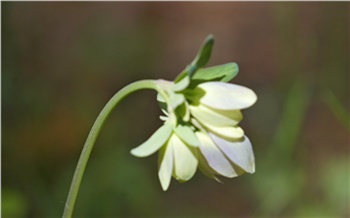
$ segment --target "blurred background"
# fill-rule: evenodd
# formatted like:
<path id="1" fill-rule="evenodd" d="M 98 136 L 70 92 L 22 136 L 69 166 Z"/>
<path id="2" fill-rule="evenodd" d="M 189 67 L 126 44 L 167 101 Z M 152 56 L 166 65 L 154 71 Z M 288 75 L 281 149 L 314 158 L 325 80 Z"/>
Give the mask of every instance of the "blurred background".
<path id="1" fill-rule="evenodd" d="M 98 139 L 87 167 L 75 208 L 75 217 L 142 217 L 146 216 L 175 217 L 289 217 L 349 217 L 350 174 L 349 109 L 349 41 L 350 3 L 260 3 L 228 2 L 217 3 L 203 2 L 182 3 L 112 2 L 99 3 L 69 2 L 2 2 L 2 164 L 2 217 L 61 217 L 70 184 L 83 144 L 94 121 L 105 104 L 119 89 L 132 82 L 143 79 L 172 79 L 191 62 L 205 37 L 209 34 L 215 35 L 215 46 L 208 66 L 237 61 L 240 68 L 239 74 L 232 82 L 252 88 L 258 94 L 258 102 L 251 108 L 243 111 L 244 117 L 241 125 L 252 142 L 256 160 L 256 173 L 244 175 L 234 179 L 223 179 L 224 185 L 208 179 L 199 172 L 188 183 L 180 184 L 174 179 L 167 193 L 162 191 L 157 176 L 157 155 L 141 159 L 130 155 L 129 151 L 144 141 L 162 124 L 158 117 L 161 113 L 155 100 L 156 93 L 152 91 L 137 92 L 122 102 L 109 117 Z"/>

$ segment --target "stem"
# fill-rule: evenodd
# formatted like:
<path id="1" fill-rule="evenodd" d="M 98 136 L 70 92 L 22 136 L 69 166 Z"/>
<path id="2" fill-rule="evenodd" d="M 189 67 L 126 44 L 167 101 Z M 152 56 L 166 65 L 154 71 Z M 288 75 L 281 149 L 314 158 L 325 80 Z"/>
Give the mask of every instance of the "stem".
<path id="1" fill-rule="evenodd" d="M 162 92 L 158 86 L 156 80 L 142 80 L 130 84 L 122 89 L 113 96 L 105 106 L 100 113 L 91 129 L 89 134 L 85 143 L 76 168 L 67 199 L 63 215 L 64 218 L 70 218 L 72 215 L 76 199 L 85 169 L 91 152 L 98 135 L 106 119 L 110 113 L 118 103 L 128 95 L 138 90 L 143 89 L 153 89 L 159 92 L 160 91 Z"/>

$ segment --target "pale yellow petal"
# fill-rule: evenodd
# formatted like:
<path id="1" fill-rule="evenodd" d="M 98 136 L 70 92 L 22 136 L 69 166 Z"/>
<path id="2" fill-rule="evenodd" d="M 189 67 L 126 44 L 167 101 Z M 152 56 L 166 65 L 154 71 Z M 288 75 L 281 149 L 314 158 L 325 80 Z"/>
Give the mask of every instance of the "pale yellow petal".
<path id="1" fill-rule="evenodd" d="M 159 160 L 160 164 L 158 175 L 162 188 L 165 192 L 167 190 L 170 184 L 173 170 L 173 162 L 174 164 L 173 155 L 173 144 L 169 143 L 168 143 L 166 147 L 163 151 L 159 153 L 160 157 L 159 156 L 160 162 Z"/>
<path id="2" fill-rule="evenodd" d="M 234 163 L 245 171 L 249 173 L 254 173 L 255 171 L 255 161 L 252 146 L 248 138 L 245 136 L 240 140 L 235 140 L 231 141 L 218 136 L 214 134 L 209 134 L 210 136 L 223 153 Z"/>
<path id="3" fill-rule="evenodd" d="M 200 132 L 196 132 L 197 138 L 200 140 L 201 144 L 200 148 L 199 148 L 201 153 L 204 156 L 205 160 L 210 167 L 220 175 L 231 178 L 237 176 L 237 174 L 231 164 L 220 150 L 215 144 L 209 136 L 205 133 Z"/>
<path id="4" fill-rule="evenodd" d="M 172 130 L 171 126 L 167 123 L 166 123 L 158 129 L 150 138 L 139 146 L 131 150 L 131 154 L 138 157 L 145 157 L 150 155 L 156 152 L 160 147 L 164 145 L 169 138 L 172 132 Z"/>
<path id="5" fill-rule="evenodd" d="M 191 114 L 198 120 L 199 120 L 203 123 L 207 123 L 211 125 L 218 126 L 234 126 L 238 124 L 242 118 L 242 113 L 238 110 L 224 111 L 212 109 L 205 106 L 201 104 L 195 106 L 191 105 L 190 108 Z"/>
<path id="6" fill-rule="evenodd" d="M 182 181 L 186 181 L 192 178 L 196 171 L 198 164 L 198 160 L 188 147 L 180 140 L 176 134 L 174 134 L 171 138 L 169 142 L 173 146 L 174 150 L 174 173 L 177 179 Z"/>
<path id="7" fill-rule="evenodd" d="M 246 87 L 238 85 L 228 83 L 220 82 L 207 82 L 199 85 L 195 88 L 194 92 L 194 96 L 198 95 L 199 102 L 207 106 L 221 110 L 238 110 L 250 107 L 256 102 L 257 98 L 256 94 L 250 89 Z"/>
<path id="8" fill-rule="evenodd" d="M 243 137 L 244 136 L 244 132 L 243 129 L 238 126 L 214 126 L 207 123 L 204 123 L 199 120 L 198 120 L 208 131 L 225 138 L 230 139 L 238 139 Z"/>
<path id="9" fill-rule="evenodd" d="M 177 136 L 183 141 L 187 144 L 194 147 L 199 147 L 199 143 L 200 144 L 194 132 L 191 127 L 191 126 L 188 125 L 178 124 L 174 130 Z"/>

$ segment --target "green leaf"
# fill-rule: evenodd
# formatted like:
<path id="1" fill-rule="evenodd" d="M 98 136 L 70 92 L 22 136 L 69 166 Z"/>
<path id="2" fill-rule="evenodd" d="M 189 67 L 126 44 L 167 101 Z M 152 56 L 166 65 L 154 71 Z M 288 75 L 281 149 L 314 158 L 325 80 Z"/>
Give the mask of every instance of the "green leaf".
<path id="1" fill-rule="evenodd" d="M 207 68 L 204 68 L 200 69 L 193 74 L 192 78 L 193 82 L 198 84 L 198 83 L 211 81 L 215 81 L 228 82 L 235 77 L 238 73 L 239 69 L 237 64 L 232 62 L 230 63 L 224 64 Z"/>
<path id="2" fill-rule="evenodd" d="M 166 123 L 158 129 L 150 138 L 139 146 L 131 150 L 131 154 L 138 157 L 145 157 L 150 155 L 154 153 L 164 145 L 168 140 L 172 132 L 172 126 L 167 123 Z"/>

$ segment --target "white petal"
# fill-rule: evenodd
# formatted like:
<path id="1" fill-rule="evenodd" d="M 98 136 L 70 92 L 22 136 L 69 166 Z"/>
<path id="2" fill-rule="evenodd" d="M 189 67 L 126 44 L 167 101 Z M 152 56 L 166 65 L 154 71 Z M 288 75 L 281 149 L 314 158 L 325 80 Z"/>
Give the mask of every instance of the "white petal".
<path id="1" fill-rule="evenodd" d="M 195 127 L 200 130 L 205 131 L 205 129 L 202 124 L 199 123 L 195 118 L 191 118 L 191 124 Z"/>
<path id="2" fill-rule="evenodd" d="M 219 137 L 214 134 L 209 133 L 210 137 L 212 138 L 215 143 L 228 158 L 234 163 L 245 171 L 249 173 L 254 173 L 255 171 L 255 164 L 254 155 L 253 151 L 252 146 L 249 140 L 245 135 L 242 140 L 233 141 L 229 141 L 220 137 Z"/>
<path id="3" fill-rule="evenodd" d="M 162 149 L 162 152 L 159 153 L 160 165 L 158 175 L 162 188 L 165 192 L 167 190 L 170 184 L 173 170 L 173 161 L 174 163 L 173 156 L 173 144 L 169 143 L 168 143 L 165 149 Z"/>
<path id="4" fill-rule="evenodd" d="M 181 139 L 186 143 L 194 147 L 199 147 L 200 143 L 197 138 L 194 132 L 191 128 L 190 126 L 186 125 L 178 124 L 174 130 L 177 135 Z"/>
<path id="5" fill-rule="evenodd" d="M 238 123 L 239 122 L 243 119 L 243 116 L 240 110 L 221 110 L 213 108 L 209 108 L 211 107 L 208 108 L 224 116 L 228 117 L 233 120 L 234 120 Z"/>
<path id="6" fill-rule="evenodd" d="M 197 156 L 198 158 L 199 163 L 198 164 L 198 169 L 206 176 L 212 179 L 214 179 L 219 182 L 222 183 L 222 181 L 216 176 L 217 174 L 217 172 L 212 169 L 208 164 L 203 155 L 199 152 Z"/>
<path id="7" fill-rule="evenodd" d="M 150 155 L 157 151 L 160 147 L 164 145 L 169 138 L 171 133 L 172 133 L 172 129 L 170 125 L 166 123 L 158 129 L 150 138 L 139 146 L 131 150 L 131 154 L 138 157 L 145 157 Z"/>
<path id="8" fill-rule="evenodd" d="M 238 110 L 250 107 L 256 102 L 257 98 L 256 94 L 250 89 L 246 87 L 238 85 L 220 82 L 208 82 L 200 84 L 196 87 L 194 91 L 199 95 L 204 95 L 198 100 L 203 104 L 210 107 L 222 110 Z"/>
<path id="9" fill-rule="evenodd" d="M 211 109 L 201 104 L 194 106 L 190 106 L 190 110 L 192 115 L 199 120 L 204 123 L 207 123 L 216 126 L 234 126 L 238 124 L 242 118 L 242 114 L 239 110 L 225 111 L 220 111 L 213 109 Z"/>
<path id="10" fill-rule="evenodd" d="M 215 133 L 215 134 L 223 137 L 228 139 L 232 139 L 233 140 L 238 139 L 244 136 L 244 132 L 243 129 L 237 126 L 221 126 L 223 127 L 215 126 L 205 123 L 200 122 L 202 121 L 198 121 L 202 124 L 211 132 Z"/>
<path id="11" fill-rule="evenodd" d="M 200 150 L 209 166 L 219 174 L 230 178 L 237 176 L 237 175 L 230 163 L 219 149 L 214 143 L 210 137 L 205 133 L 200 132 L 196 132 L 196 134 L 201 143 Z"/>
<path id="12" fill-rule="evenodd" d="M 173 134 L 173 135 L 170 139 L 169 143 L 173 145 L 174 151 L 174 162 L 175 166 L 174 167 L 175 175 L 176 179 L 183 181 L 186 181 L 190 179 L 195 173 L 198 165 L 198 161 L 196 157 L 195 156 L 185 144 L 175 135 L 177 134 Z"/>

